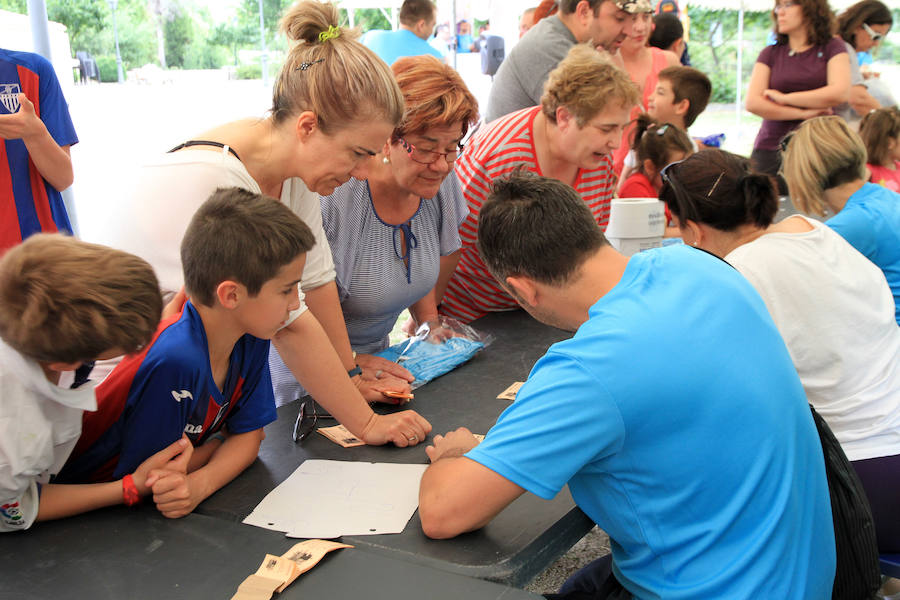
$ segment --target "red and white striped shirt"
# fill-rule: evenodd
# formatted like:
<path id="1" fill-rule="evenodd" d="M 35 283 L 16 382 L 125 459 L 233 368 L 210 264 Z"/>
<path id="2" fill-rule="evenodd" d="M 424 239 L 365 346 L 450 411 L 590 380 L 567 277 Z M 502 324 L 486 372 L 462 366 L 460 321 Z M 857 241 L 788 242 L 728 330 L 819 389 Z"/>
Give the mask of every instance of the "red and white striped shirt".
<path id="1" fill-rule="evenodd" d="M 534 144 L 533 127 L 534 119 L 542 107 L 536 106 L 512 113 L 494 121 L 476 135 L 456 163 L 455 171 L 460 181 L 470 213 L 459 228 L 462 244 L 461 257 L 444 295 L 441 307 L 442 313 L 467 323 L 490 312 L 517 309 L 519 305 L 496 282 L 483 263 L 476 246 L 478 217 L 481 207 L 488 197 L 493 181 L 508 175 L 517 168 L 521 167 L 542 176 Z M 587 171 L 582 169 L 577 171 L 573 187 L 590 209 L 601 228 L 605 228 L 609 219 L 610 203 L 615 185 L 611 159 L 607 156 L 599 168 Z"/>

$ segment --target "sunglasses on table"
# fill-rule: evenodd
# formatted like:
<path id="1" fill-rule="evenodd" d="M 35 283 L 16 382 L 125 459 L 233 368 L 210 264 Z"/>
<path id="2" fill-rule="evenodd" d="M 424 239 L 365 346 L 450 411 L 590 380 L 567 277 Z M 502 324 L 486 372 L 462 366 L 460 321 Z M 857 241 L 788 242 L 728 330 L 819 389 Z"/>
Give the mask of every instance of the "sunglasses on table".
<path id="1" fill-rule="evenodd" d="M 300 409 L 292 433 L 292 438 L 295 443 L 301 443 L 307 439 L 311 433 L 315 431 L 319 419 L 334 419 L 333 415 L 318 412 L 315 401 L 309 395 L 300 401 Z"/>

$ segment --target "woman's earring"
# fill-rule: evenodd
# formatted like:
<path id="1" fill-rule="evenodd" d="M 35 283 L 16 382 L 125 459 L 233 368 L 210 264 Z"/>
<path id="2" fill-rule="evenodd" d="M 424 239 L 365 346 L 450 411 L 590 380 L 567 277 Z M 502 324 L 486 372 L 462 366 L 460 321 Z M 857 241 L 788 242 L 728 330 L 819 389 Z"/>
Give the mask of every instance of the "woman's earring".
<path id="1" fill-rule="evenodd" d="M 383 164 L 390 164 L 390 160 L 388 156 L 384 156 L 382 160 Z"/>

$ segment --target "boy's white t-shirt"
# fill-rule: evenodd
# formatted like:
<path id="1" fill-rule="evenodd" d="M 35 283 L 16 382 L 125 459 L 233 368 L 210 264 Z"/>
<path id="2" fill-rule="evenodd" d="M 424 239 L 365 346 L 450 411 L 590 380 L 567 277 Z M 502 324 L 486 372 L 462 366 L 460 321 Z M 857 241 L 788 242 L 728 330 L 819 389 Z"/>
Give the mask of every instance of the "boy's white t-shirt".
<path id="1" fill-rule="evenodd" d="M 37 362 L 25 357 L 0 339 L 0 532 L 24 530 L 31 526 L 38 514 L 39 500 L 38 484 L 44 484 L 59 471 L 69 456 L 81 433 L 83 410 L 96 411 L 96 400 L 93 386 L 89 383 L 73 390 L 60 387 L 50 382 Z"/>
<path id="2" fill-rule="evenodd" d="M 882 271 L 826 225 L 799 215 L 815 229 L 802 233 L 769 233 L 732 251 L 724 258 L 746 277 L 761 295 L 787 346 L 810 402 L 829 424 L 850 460 L 859 460 L 900 454 L 900 328 L 896 324 L 894 300 Z M 764 377 L 765 373 L 747 373 L 754 377 Z"/>

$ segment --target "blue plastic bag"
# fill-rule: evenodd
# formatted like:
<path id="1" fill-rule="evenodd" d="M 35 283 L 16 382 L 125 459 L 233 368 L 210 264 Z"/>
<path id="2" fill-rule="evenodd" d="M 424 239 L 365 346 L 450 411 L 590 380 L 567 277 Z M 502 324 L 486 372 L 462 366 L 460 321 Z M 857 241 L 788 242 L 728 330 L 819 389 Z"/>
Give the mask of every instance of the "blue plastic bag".
<path id="1" fill-rule="evenodd" d="M 398 362 L 416 377 L 410 388 L 416 389 L 431 380 L 450 371 L 468 360 L 493 340 L 492 336 L 483 336 L 470 327 L 446 317 L 442 317 L 437 321 L 426 323 L 421 326 L 414 337 L 394 345 L 375 354 L 393 362 Z"/>

